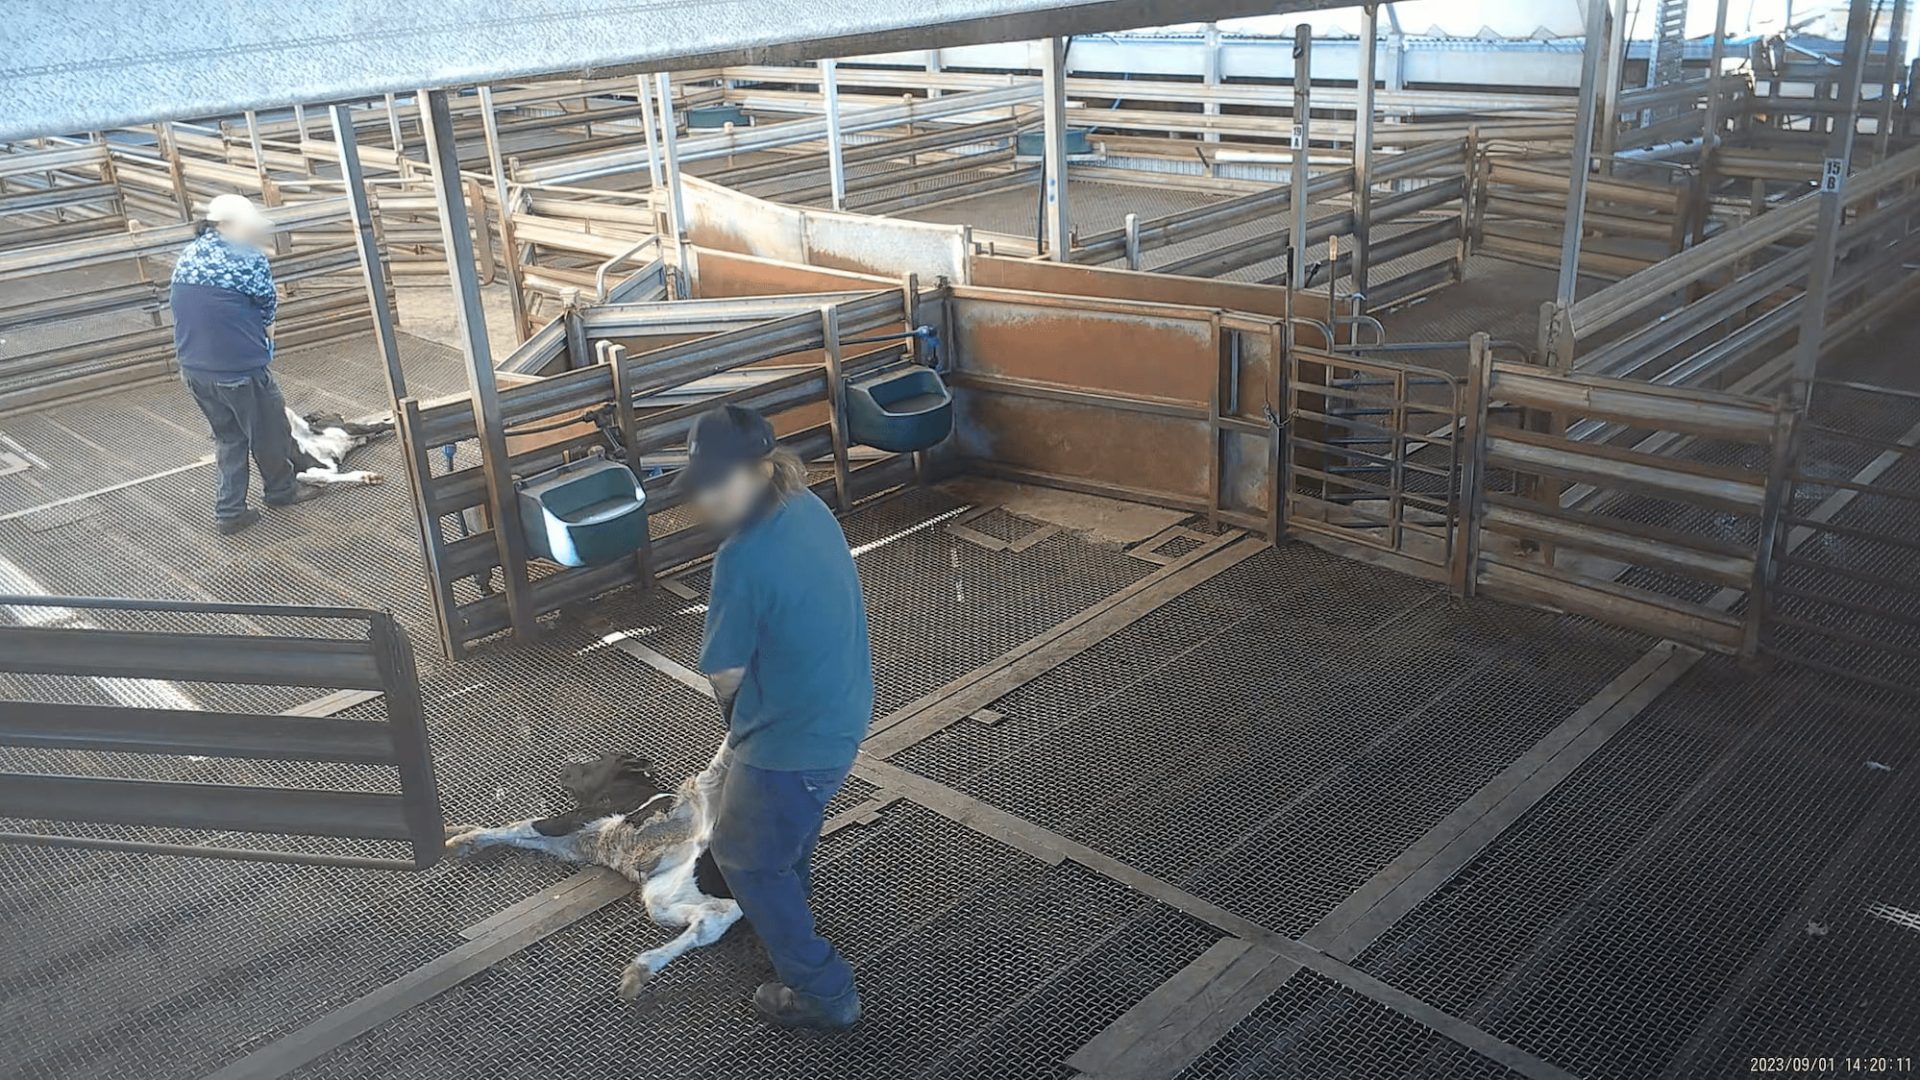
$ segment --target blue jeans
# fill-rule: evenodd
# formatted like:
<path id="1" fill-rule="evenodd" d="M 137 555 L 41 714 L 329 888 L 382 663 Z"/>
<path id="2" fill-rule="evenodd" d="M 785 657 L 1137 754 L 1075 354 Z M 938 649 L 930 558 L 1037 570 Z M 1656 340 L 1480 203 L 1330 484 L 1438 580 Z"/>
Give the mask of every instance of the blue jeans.
<path id="1" fill-rule="evenodd" d="M 810 861 L 823 823 L 825 806 L 842 785 L 850 768 L 807 771 L 767 771 L 735 761 L 727 774 L 711 844 L 712 852 L 743 912 L 767 948 L 780 981 L 797 992 L 832 1001 L 854 991 L 852 970 L 831 944 L 818 935 L 809 905 L 811 893 Z"/>
<path id="2" fill-rule="evenodd" d="M 246 510 L 249 475 L 248 453 L 259 466 L 264 498 L 268 503 L 285 503 L 296 495 L 295 471 L 290 460 L 292 437 L 281 390 L 267 369 L 263 367 L 249 371 L 216 373 L 183 368 L 180 375 L 212 429 L 219 478 L 214 517 L 221 522 L 238 518 Z"/>

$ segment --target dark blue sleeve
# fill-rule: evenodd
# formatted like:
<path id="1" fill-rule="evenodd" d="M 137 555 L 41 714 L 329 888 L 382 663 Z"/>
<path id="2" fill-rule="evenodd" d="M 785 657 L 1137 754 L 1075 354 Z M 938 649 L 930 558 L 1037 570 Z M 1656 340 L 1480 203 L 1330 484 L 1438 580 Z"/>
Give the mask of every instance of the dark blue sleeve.
<path id="1" fill-rule="evenodd" d="M 706 615 L 704 639 L 699 664 L 700 672 L 710 675 L 722 671 L 745 667 L 752 658 L 758 640 L 761 614 L 751 575 L 743 574 L 727 560 L 716 559 Z"/>

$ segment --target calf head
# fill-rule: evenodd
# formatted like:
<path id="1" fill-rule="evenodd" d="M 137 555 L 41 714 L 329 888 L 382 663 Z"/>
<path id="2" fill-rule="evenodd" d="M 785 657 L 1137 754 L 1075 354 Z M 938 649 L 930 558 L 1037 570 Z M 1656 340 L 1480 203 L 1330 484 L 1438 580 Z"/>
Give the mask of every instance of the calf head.
<path id="1" fill-rule="evenodd" d="M 560 783 L 580 807 L 597 809 L 610 813 L 629 813 L 656 797 L 674 790 L 659 779 L 650 760 L 636 753 L 606 752 L 590 758 L 569 760 L 561 769 Z"/>

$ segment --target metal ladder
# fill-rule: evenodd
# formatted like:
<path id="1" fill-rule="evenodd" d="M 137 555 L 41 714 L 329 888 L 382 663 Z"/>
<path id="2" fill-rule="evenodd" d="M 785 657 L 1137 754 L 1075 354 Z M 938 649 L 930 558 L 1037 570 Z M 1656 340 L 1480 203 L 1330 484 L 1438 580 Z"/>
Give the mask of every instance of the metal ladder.
<path id="1" fill-rule="evenodd" d="M 1659 0 L 1654 28 L 1653 52 L 1649 62 L 1647 86 L 1651 88 L 1664 87 L 1680 82 L 1683 77 L 1683 63 L 1688 2 L 1684 0 Z M 1647 110 L 1647 122 L 1669 118 L 1678 114 L 1679 105 L 1663 105 Z"/>

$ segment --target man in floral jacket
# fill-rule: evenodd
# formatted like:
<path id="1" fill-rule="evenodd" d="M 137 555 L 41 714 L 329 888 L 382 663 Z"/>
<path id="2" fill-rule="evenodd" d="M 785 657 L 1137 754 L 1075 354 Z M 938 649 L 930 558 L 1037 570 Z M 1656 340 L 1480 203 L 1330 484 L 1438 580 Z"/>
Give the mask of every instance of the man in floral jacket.
<path id="1" fill-rule="evenodd" d="M 196 238 L 185 247 L 172 274 L 170 296 L 176 351 L 182 378 L 211 427 L 219 476 L 214 516 L 216 532 L 231 535 L 259 521 L 260 512 L 248 506 L 249 453 L 260 469 L 265 504 L 285 507 L 320 495 L 324 489 L 298 484 L 290 457 L 292 439 L 281 391 L 267 368 L 274 352 L 269 330 L 277 309 L 277 296 L 264 246 L 273 231 L 271 221 L 243 195 L 223 194 L 213 199 Z"/>

